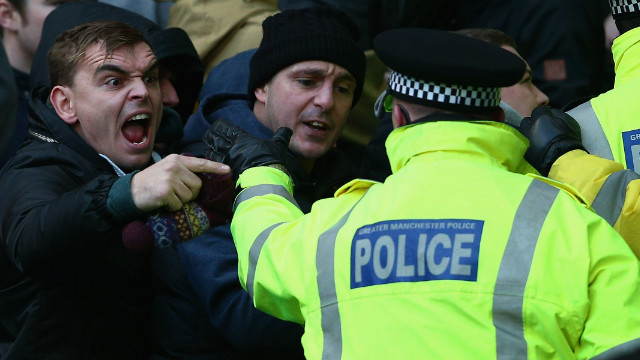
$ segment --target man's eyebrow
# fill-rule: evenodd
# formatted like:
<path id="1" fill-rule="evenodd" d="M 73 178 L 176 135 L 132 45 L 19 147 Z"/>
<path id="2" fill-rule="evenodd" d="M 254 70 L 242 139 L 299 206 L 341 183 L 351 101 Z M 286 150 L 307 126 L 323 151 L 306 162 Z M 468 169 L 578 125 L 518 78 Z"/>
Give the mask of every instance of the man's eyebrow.
<path id="1" fill-rule="evenodd" d="M 102 73 L 107 72 L 113 72 L 118 73 L 124 75 L 128 73 L 125 70 L 118 66 L 113 64 L 108 63 L 104 63 L 99 66 L 96 69 L 94 73 L 94 78 L 97 77 Z"/>
<path id="2" fill-rule="evenodd" d="M 69 2 L 74 1 L 72 0 L 46 0 L 45 3 L 48 4 L 58 5 Z"/>
<path id="3" fill-rule="evenodd" d="M 324 70 L 313 68 L 302 68 L 296 70 L 292 72 L 292 76 L 324 76 L 325 74 Z"/>
<path id="4" fill-rule="evenodd" d="M 292 76 L 325 76 L 328 74 L 324 70 L 315 68 L 304 68 L 296 70 L 292 73 Z M 343 80 L 356 81 L 354 77 L 348 72 L 342 72 L 335 78 L 339 80 Z"/>
<path id="5" fill-rule="evenodd" d="M 155 71 L 159 71 L 160 67 L 160 65 L 158 61 L 156 60 L 154 60 L 147 68 L 143 73 L 144 75 L 148 75 L 150 73 Z"/>
<path id="6" fill-rule="evenodd" d="M 338 80 L 344 80 L 356 82 L 356 80 L 354 76 L 351 73 L 347 72 L 341 72 L 337 77 Z"/>
<path id="7" fill-rule="evenodd" d="M 100 73 L 107 72 L 114 72 L 122 75 L 126 75 L 129 73 L 119 66 L 109 63 L 104 63 L 97 67 L 93 77 L 98 77 Z M 152 72 L 157 70 L 159 68 L 159 64 L 157 60 L 154 60 L 143 72 L 144 75 L 147 75 Z"/>

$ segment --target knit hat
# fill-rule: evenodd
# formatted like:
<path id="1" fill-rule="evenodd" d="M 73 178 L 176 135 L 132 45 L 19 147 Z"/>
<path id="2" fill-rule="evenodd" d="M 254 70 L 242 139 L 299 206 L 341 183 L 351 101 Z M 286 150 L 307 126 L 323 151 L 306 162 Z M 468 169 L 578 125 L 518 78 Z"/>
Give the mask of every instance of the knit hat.
<path id="1" fill-rule="evenodd" d="M 356 80 L 356 87 L 354 92 L 353 105 L 357 103 L 362 91 L 366 66 L 364 54 L 356 42 L 360 36 L 360 32 L 357 26 L 346 14 L 339 10 L 327 7 L 317 7 L 285 10 L 267 18 L 262 22 L 263 36 L 260 46 L 250 61 L 249 93 L 250 99 L 255 99 L 254 90 L 268 82 L 279 71 L 298 62 L 316 60 L 329 62 L 341 66 L 350 72 Z"/>
<path id="2" fill-rule="evenodd" d="M 617 20 L 636 16 L 640 16 L 640 1 L 636 0 L 609 0 L 613 18 Z"/>

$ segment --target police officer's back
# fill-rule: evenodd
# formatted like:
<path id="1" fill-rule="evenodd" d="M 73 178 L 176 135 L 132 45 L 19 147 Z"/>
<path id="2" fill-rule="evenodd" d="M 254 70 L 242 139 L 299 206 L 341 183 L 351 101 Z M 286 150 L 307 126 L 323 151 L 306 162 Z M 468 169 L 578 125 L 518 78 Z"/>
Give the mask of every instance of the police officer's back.
<path id="1" fill-rule="evenodd" d="M 499 88 L 516 82 L 523 76 L 524 64 L 517 56 L 481 41 L 445 32 L 423 29 L 397 29 L 377 36 L 374 49 L 391 71 L 385 108 L 391 111 L 395 128 L 386 143 L 393 174 L 382 184 L 356 180 L 344 186 L 333 199 L 319 200 L 308 215 L 303 215 L 290 196 L 292 185 L 286 169 L 287 130 L 278 131 L 271 141 L 253 139 L 221 121 L 204 137 L 213 149 L 211 155 L 228 163 L 237 174 L 240 189 L 231 226 L 239 257 L 239 277 L 259 309 L 281 318 L 304 324 L 303 346 L 308 359 L 432 358 L 437 359 L 485 359 L 489 358 L 584 359 L 617 354 L 640 343 L 640 287 L 638 261 L 618 234 L 603 219 L 581 206 L 575 195 L 547 179 L 525 174 L 532 168 L 522 159 L 529 143 L 518 131 L 502 122 Z"/>

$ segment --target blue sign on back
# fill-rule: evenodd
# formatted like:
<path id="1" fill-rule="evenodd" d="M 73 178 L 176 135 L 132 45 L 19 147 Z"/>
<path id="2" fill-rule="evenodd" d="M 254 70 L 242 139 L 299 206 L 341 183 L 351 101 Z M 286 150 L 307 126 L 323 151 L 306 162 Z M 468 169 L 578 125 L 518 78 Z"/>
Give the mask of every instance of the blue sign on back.
<path id="1" fill-rule="evenodd" d="M 439 280 L 453 280 L 476 281 L 477 277 L 479 250 L 484 221 L 460 219 L 444 219 L 440 220 L 398 220 L 386 221 L 364 226 L 358 229 L 352 241 L 351 252 L 351 288 L 356 288 L 398 282 L 413 282 Z"/>
<path id="2" fill-rule="evenodd" d="M 622 134 L 625 157 L 626 167 L 636 172 L 640 172 L 640 129 L 636 130 L 624 132 Z"/>

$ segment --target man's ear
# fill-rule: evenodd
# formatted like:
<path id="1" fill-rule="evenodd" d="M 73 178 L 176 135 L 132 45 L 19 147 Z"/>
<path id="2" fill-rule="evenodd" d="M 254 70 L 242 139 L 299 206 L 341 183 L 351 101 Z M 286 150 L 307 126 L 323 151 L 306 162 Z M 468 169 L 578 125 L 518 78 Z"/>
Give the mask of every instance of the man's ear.
<path id="1" fill-rule="evenodd" d="M 256 98 L 256 100 L 263 104 L 266 104 L 268 89 L 269 84 L 262 85 L 264 86 L 259 87 L 254 90 L 254 94 Z"/>
<path id="2" fill-rule="evenodd" d="M 63 121 L 69 125 L 73 125 L 77 123 L 78 119 L 72 96 L 72 92 L 70 88 L 63 86 L 58 85 L 53 88 L 50 95 L 50 101 L 53 107 L 58 115 Z"/>
<path id="3" fill-rule="evenodd" d="M 408 121 L 406 114 L 406 110 L 403 111 L 403 110 L 400 104 L 395 104 L 393 105 L 392 114 L 392 121 L 394 128 L 394 129 L 406 125 Z"/>
<path id="4" fill-rule="evenodd" d="M 17 31 L 21 27 L 22 19 L 16 8 L 12 4 L 6 0 L 0 0 L 0 27 L 7 30 L 12 31 Z"/>

